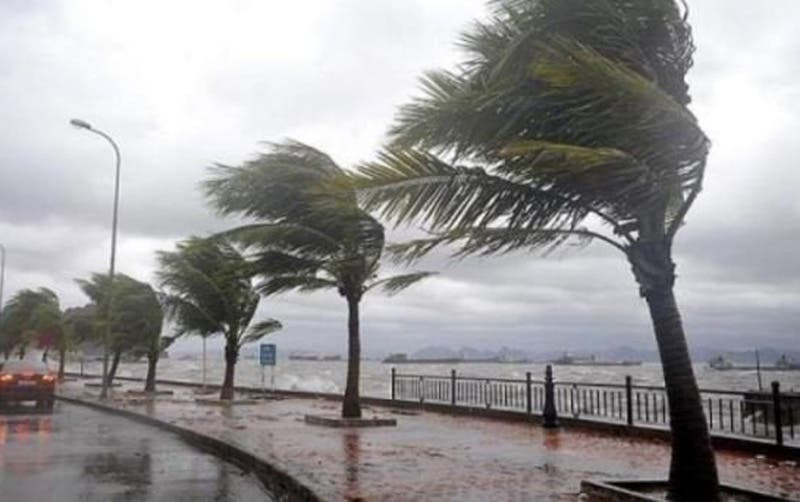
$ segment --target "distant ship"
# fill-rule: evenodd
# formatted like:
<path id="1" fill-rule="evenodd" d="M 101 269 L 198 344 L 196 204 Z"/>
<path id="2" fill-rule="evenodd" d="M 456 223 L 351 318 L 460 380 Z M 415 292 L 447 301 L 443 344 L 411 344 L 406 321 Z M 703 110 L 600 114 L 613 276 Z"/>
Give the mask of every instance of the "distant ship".
<path id="1" fill-rule="evenodd" d="M 297 352 L 289 355 L 289 360 L 308 361 L 312 361 L 316 362 L 323 361 L 338 361 L 342 360 L 342 356 L 336 355 L 321 356 L 317 354 L 309 353 L 303 353 Z"/>
<path id="2" fill-rule="evenodd" d="M 404 353 L 396 353 L 389 356 L 382 361 L 384 364 L 458 364 L 467 363 L 471 364 L 484 363 L 498 363 L 502 364 L 529 363 L 532 361 L 525 359 L 511 359 L 500 357 L 482 358 L 468 359 L 463 357 L 431 358 L 410 358 Z"/>
<path id="3" fill-rule="evenodd" d="M 733 363 L 723 356 L 721 355 L 711 359 L 708 364 L 713 369 L 723 371 L 728 370 L 735 369 Z"/>
<path id="4" fill-rule="evenodd" d="M 765 371 L 800 371 L 800 363 L 795 362 L 784 353 L 776 362 L 773 366 L 743 365 L 735 365 L 723 356 L 717 356 L 709 361 L 709 367 L 719 371 L 752 371 L 756 370 Z"/>
<path id="5" fill-rule="evenodd" d="M 548 362 L 555 365 L 586 366 L 638 366 L 642 364 L 642 361 L 630 361 L 626 360 L 622 361 L 601 361 L 596 359 L 595 355 L 585 358 L 573 357 L 565 354 L 561 357 Z"/>
<path id="6" fill-rule="evenodd" d="M 800 370 L 800 364 L 792 360 L 785 355 L 787 354 L 783 354 L 775 363 L 775 368 L 778 370 L 790 370 L 794 371 L 796 370 Z"/>

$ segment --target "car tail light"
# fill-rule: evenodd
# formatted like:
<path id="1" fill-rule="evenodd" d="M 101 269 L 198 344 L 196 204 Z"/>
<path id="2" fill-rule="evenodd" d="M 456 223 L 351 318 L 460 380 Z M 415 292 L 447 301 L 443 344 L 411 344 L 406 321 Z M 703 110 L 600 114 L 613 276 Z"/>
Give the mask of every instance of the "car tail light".
<path id="1" fill-rule="evenodd" d="M 14 380 L 14 375 L 12 374 L 4 374 L 0 375 L 0 381 L 5 382 L 9 382 Z"/>
<path id="2" fill-rule="evenodd" d="M 43 375 L 42 377 L 42 381 L 49 382 L 53 382 L 55 379 L 56 378 L 52 375 Z"/>

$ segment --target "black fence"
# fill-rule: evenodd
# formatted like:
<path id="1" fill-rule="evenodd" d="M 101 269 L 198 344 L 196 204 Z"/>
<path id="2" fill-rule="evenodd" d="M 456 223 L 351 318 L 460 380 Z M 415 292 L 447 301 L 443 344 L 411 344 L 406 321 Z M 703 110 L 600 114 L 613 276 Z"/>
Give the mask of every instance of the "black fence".
<path id="1" fill-rule="evenodd" d="M 483 378 L 459 376 L 453 369 L 449 376 L 431 375 L 401 374 L 391 369 L 391 400 L 437 403 L 460 407 L 495 409 L 544 416 L 546 423 L 553 423 L 557 416 L 626 424 L 630 426 L 669 426 L 669 406 L 665 387 L 633 385 L 631 376 L 626 377 L 624 384 L 599 384 L 555 381 L 546 375 L 544 380 L 534 380 L 529 372 L 524 379 Z M 708 425 L 712 432 L 772 440 L 781 446 L 786 438 L 794 441 L 796 421 L 800 421 L 800 393 L 782 393 L 778 383 L 774 382 L 770 391 L 752 391 L 746 392 L 700 389 Z M 546 414 L 548 389 L 552 399 L 551 408 Z"/>

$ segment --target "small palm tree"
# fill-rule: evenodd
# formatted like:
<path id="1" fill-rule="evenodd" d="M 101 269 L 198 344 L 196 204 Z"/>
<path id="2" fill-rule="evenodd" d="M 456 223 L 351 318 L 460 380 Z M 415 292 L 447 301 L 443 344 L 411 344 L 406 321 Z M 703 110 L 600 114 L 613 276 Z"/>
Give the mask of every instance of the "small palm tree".
<path id="1" fill-rule="evenodd" d="M 63 325 L 66 343 L 65 349 L 70 350 L 85 342 L 94 340 L 95 336 L 95 329 L 96 307 L 91 303 L 81 307 L 73 307 L 65 310 L 63 316 Z M 60 361 L 59 368 L 59 379 L 63 379 L 64 375 L 64 365 Z"/>
<path id="2" fill-rule="evenodd" d="M 134 358 L 145 357 L 148 363 L 144 392 L 155 392 L 157 364 L 161 354 L 174 341 L 174 337 L 162 337 L 164 314 L 162 307 L 163 296 L 156 292 L 149 283 L 139 283 L 135 289 L 130 291 L 128 295 L 120 299 L 115 299 L 115 315 L 120 323 L 124 324 L 137 343 L 129 352 Z"/>
<path id="3" fill-rule="evenodd" d="M 80 288 L 93 303 L 95 313 L 107 312 L 106 303 L 110 286 L 114 288 L 113 303 L 109 342 L 112 359 L 107 378 L 109 387 L 113 382 L 121 359 L 124 354 L 138 355 L 147 352 L 154 340 L 160 338 L 163 316 L 162 310 L 155 292 L 149 284 L 134 279 L 124 274 L 115 274 L 113 286 L 111 286 L 108 274 L 95 273 L 88 279 L 80 279 L 76 280 Z M 96 317 L 94 321 L 95 328 L 99 328 L 105 320 Z M 149 368 L 155 375 L 155 361 L 149 361 Z M 101 333 L 102 329 L 96 329 L 94 334 Z"/>
<path id="4" fill-rule="evenodd" d="M 308 292 L 333 288 L 346 300 L 348 308 L 348 370 L 342 412 L 344 419 L 361 417 L 359 390 L 361 349 L 359 307 L 363 294 L 379 286 L 389 293 L 395 293 L 431 274 L 423 272 L 379 279 L 377 275 L 384 246 L 384 230 L 381 224 L 358 206 L 354 193 L 347 190 L 331 190 L 328 184 L 335 184 L 344 177 L 344 172 L 327 154 L 300 142 L 272 144 L 271 151 L 239 167 L 218 165 L 213 168 L 211 178 L 206 184 L 208 195 L 223 213 L 248 216 L 260 221 L 231 230 L 227 234 L 255 252 L 252 270 L 263 278 L 258 290 L 267 295 L 294 290 Z"/>
<path id="5" fill-rule="evenodd" d="M 54 347 L 58 349 L 60 354 L 60 366 L 62 366 L 66 348 L 65 334 L 62 325 L 62 315 L 57 294 L 48 288 L 41 288 L 37 290 L 27 289 L 19 291 L 7 304 L 3 313 L 3 322 L 1 327 L 4 349 L 7 355 L 16 350 L 20 359 L 24 358 L 29 345 L 35 342 L 43 351 L 43 360 L 46 361 L 49 350 Z"/>
<path id="6" fill-rule="evenodd" d="M 685 76 L 692 63 L 693 44 L 687 17 L 674 0 L 631 1 L 627 0 L 494 0 L 492 19 L 475 25 L 461 40 L 469 56 L 457 72 L 435 71 L 423 79 L 424 96 L 403 108 L 391 133 L 392 143 L 377 162 L 364 166 L 356 183 L 363 191 L 365 206 L 398 223 L 422 217 L 435 235 L 395 248 L 402 258 L 416 259 L 440 244 L 458 244 L 457 254 L 492 254 L 518 250 L 548 250 L 567 242 L 601 242 L 612 246 L 628 260 L 651 315 L 666 382 L 672 431 L 671 496 L 680 500 L 718 500 L 718 479 L 708 430 L 673 289 L 675 278 L 671 244 L 702 187 L 709 142 L 688 107 L 690 101 Z"/>
<path id="7" fill-rule="evenodd" d="M 159 268 L 158 277 L 166 293 L 164 301 L 168 316 L 177 326 L 178 335 L 187 334 L 196 334 L 204 337 L 220 333 L 225 336 L 225 375 L 219 399 L 233 400 L 235 367 L 242 345 L 254 342 L 282 328 L 280 321 L 269 319 L 250 325 L 259 304 L 260 296 L 252 284 L 251 267 L 241 253 L 225 238 L 204 239 L 193 237 L 179 244 L 175 252 L 158 252 Z"/>

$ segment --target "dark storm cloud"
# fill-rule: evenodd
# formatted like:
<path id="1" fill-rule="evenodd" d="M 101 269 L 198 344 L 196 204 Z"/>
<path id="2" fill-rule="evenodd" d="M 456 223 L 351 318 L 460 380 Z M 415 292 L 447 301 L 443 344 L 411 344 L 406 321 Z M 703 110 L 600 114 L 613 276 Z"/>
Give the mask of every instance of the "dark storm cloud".
<path id="1" fill-rule="evenodd" d="M 66 121 L 75 116 L 91 121 L 117 138 L 123 150 L 120 269 L 136 277 L 152 280 L 156 249 L 168 249 L 182 236 L 209 233 L 230 224 L 212 213 L 197 186 L 211 162 L 237 163 L 259 151 L 261 141 L 294 137 L 326 150 L 345 167 L 373 156 L 398 106 L 417 92 L 417 79 L 425 68 L 452 67 L 460 58 L 454 48 L 457 32 L 486 10 L 481 0 L 306 2 L 242 2 L 0 2 L 0 240 L 9 248 L 8 293 L 23 287 L 48 286 L 57 289 L 67 305 L 85 302 L 72 280 L 107 267 L 113 160 L 110 149 L 100 138 L 70 128 Z M 792 0 L 759 3 L 746 0 L 698 0 L 690 3 L 698 51 L 691 77 L 694 110 L 714 143 L 705 188 L 676 242 L 677 292 L 693 342 L 749 346 L 755 342 L 789 344 L 798 337 L 800 210 L 797 131 L 800 125 L 796 26 L 800 5 Z M 369 351 L 409 350 L 424 345 L 517 346 L 533 350 L 620 345 L 651 346 L 650 323 L 624 257 L 598 243 L 583 249 L 568 248 L 547 257 L 518 253 L 495 259 L 469 259 L 452 263 L 443 251 L 421 262 L 417 268 L 441 271 L 440 275 L 390 299 L 372 293 L 364 302 L 365 348 Z M 344 343 L 345 305 L 335 292 L 265 299 L 260 314 L 281 318 L 287 329 L 276 338 L 283 345 L 340 351 Z M 392 239 L 402 239 L 409 230 L 392 231 Z"/>

